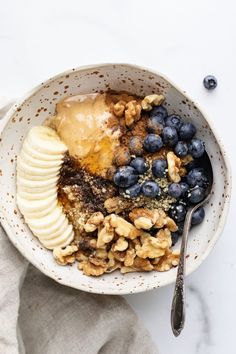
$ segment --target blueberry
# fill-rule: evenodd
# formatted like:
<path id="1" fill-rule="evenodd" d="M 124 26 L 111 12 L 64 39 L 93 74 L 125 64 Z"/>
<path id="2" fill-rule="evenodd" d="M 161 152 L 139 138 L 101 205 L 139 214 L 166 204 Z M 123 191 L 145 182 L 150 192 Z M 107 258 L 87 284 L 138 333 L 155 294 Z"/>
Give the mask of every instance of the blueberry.
<path id="1" fill-rule="evenodd" d="M 125 193 L 131 197 L 131 198 L 135 198 L 136 197 L 140 194 L 141 190 L 141 185 L 137 183 L 138 184 L 135 184 L 125 190 Z"/>
<path id="2" fill-rule="evenodd" d="M 193 188 L 190 193 L 189 200 L 192 204 L 196 204 L 200 202 L 204 199 L 205 195 L 205 189 L 201 187 L 197 186 L 195 188 L 194 186 L 194 190 Z"/>
<path id="3" fill-rule="evenodd" d="M 171 147 L 177 144 L 178 140 L 178 136 L 177 131 L 175 128 L 171 127 L 165 127 L 163 130 L 162 135 L 164 144 L 171 146 Z"/>
<path id="4" fill-rule="evenodd" d="M 177 223 L 178 228 L 177 232 L 178 232 L 180 236 L 182 236 L 184 227 L 184 221 Z"/>
<path id="5" fill-rule="evenodd" d="M 178 132 L 183 123 L 181 117 L 177 115 L 173 114 L 173 115 L 168 116 L 165 121 L 166 126 L 168 126 L 174 128 L 175 128 Z"/>
<path id="6" fill-rule="evenodd" d="M 188 174 L 186 178 L 187 182 L 188 183 L 190 187 L 194 187 L 198 185 L 198 186 L 203 187 L 201 186 L 206 186 L 208 181 L 203 169 L 201 168 L 193 168 Z"/>
<path id="7" fill-rule="evenodd" d="M 172 246 L 173 246 L 178 242 L 179 238 L 179 233 L 177 232 L 172 232 L 171 234 Z"/>
<path id="8" fill-rule="evenodd" d="M 184 182 L 180 182 L 179 184 L 181 189 L 181 197 L 185 198 L 186 197 L 187 197 L 189 190 L 189 186 L 188 184 Z"/>
<path id="9" fill-rule="evenodd" d="M 168 193 L 171 197 L 176 198 L 180 198 L 180 197 L 182 194 L 182 190 L 180 184 L 176 183 L 171 183 L 168 188 Z"/>
<path id="10" fill-rule="evenodd" d="M 186 207 L 182 204 L 178 204 L 176 205 L 171 209 L 170 210 L 170 216 L 178 222 L 178 223 L 184 220 L 187 212 Z"/>
<path id="11" fill-rule="evenodd" d="M 147 122 L 147 131 L 148 133 L 161 134 L 163 130 L 164 126 L 164 121 L 162 117 L 156 116 L 152 116 L 154 117 L 150 117 Z"/>
<path id="12" fill-rule="evenodd" d="M 198 158 L 202 156 L 204 154 L 205 150 L 205 146 L 203 141 L 199 139 L 192 139 L 189 145 L 189 152 L 194 158 Z"/>
<path id="13" fill-rule="evenodd" d="M 153 153 L 159 151 L 163 146 L 162 138 L 158 135 L 154 134 L 148 134 L 144 140 L 144 147 L 146 151 Z"/>
<path id="14" fill-rule="evenodd" d="M 154 176 L 160 178 L 165 177 L 166 173 L 167 164 L 166 160 L 160 159 L 158 160 L 154 160 L 152 166 L 152 172 Z"/>
<path id="15" fill-rule="evenodd" d="M 138 176 L 134 168 L 130 166 L 125 166 L 118 168 L 118 169 L 114 175 L 113 180 L 116 185 L 120 187 L 126 188 L 137 183 L 138 179 Z"/>
<path id="16" fill-rule="evenodd" d="M 192 169 L 197 168 L 198 164 L 198 161 L 197 160 L 194 160 L 190 161 L 186 166 L 185 164 L 185 169 L 186 167 L 187 171 L 191 171 Z"/>
<path id="17" fill-rule="evenodd" d="M 197 225 L 201 223 L 204 219 L 205 215 L 205 211 L 203 207 L 198 208 L 194 213 L 193 212 L 191 223 L 193 225 Z"/>
<path id="18" fill-rule="evenodd" d="M 203 81 L 203 84 L 206 89 L 211 90 L 215 89 L 217 85 L 217 78 L 216 80 L 215 76 L 211 75 L 209 75 L 205 77 Z"/>
<path id="19" fill-rule="evenodd" d="M 144 159 L 140 157 L 139 157 L 135 158 L 135 159 L 131 161 L 130 166 L 131 166 L 136 170 L 138 174 L 143 174 L 147 171 L 148 167 Z"/>
<path id="20" fill-rule="evenodd" d="M 160 190 L 158 184 L 152 181 L 147 181 L 143 183 L 142 187 L 142 191 L 145 196 L 149 197 L 154 198 L 158 195 Z"/>
<path id="21" fill-rule="evenodd" d="M 158 118 L 163 120 L 158 123 L 164 124 L 164 120 L 167 116 L 168 115 L 167 110 L 166 108 L 160 105 L 161 106 L 157 106 L 153 108 L 150 112 L 150 117 L 160 117 Z"/>
<path id="22" fill-rule="evenodd" d="M 140 137 L 136 136 L 135 136 L 131 137 L 131 138 L 129 142 L 129 148 L 131 153 L 137 156 L 141 156 L 143 153 L 143 141 Z"/>
<path id="23" fill-rule="evenodd" d="M 188 140 L 192 139 L 193 135 L 194 136 L 196 132 L 196 127 L 191 123 L 184 123 L 179 130 L 179 135 L 182 140 Z"/>
<path id="24" fill-rule="evenodd" d="M 176 145 L 174 149 L 175 154 L 180 157 L 185 157 L 188 153 L 188 146 L 186 142 L 180 141 L 176 144 Z"/>

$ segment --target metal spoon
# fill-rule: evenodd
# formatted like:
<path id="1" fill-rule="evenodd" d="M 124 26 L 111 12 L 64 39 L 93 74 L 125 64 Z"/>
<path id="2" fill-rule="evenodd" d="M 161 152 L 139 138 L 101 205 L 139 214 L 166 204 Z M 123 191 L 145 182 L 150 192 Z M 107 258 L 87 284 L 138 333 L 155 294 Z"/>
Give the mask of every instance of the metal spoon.
<path id="1" fill-rule="evenodd" d="M 180 334 L 184 326 L 185 318 L 185 283 L 184 285 L 185 277 L 185 263 L 186 257 L 187 241 L 189 230 L 191 225 L 191 221 L 193 213 L 210 199 L 213 185 L 213 171 L 210 159 L 206 152 L 199 160 L 199 166 L 195 167 L 202 167 L 205 171 L 208 178 L 209 184 L 207 188 L 204 200 L 197 204 L 189 208 L 185 219 L 182 237 L 180 256 L 176 280 L 174 293 L 172 302 L 171 313 L 171 325 L 173 333 L 176 337 Z"/>

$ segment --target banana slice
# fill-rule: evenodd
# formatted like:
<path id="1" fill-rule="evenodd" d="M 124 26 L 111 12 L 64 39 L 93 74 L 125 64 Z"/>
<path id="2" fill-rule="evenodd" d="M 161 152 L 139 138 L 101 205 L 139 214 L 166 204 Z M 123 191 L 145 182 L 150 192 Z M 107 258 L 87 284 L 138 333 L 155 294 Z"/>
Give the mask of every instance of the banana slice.
<path id="1" fill-rule="evenodd" d="M 42 233 L 41 230 L 32 230 L 37 237 L 41 240 L 45 240 L 46 241 L 51 240 L 57 237 L 59 237 L 63 234 L 65 233 L 69 226 L 68 220 L 66 219 L 65 219 L 61 226 L 57 228 L 58 229 L 47 233 L 46 232 Z M 43 231 L 47 231 L 49 230 L 45 230 Z"/>
<path id="2" fill-rule="evenodd" d="M 55 173 L 48 175 L 50 174 L 41 175 L 37 176 L 28 174 L 23 171 L 19 169 L 17 169 L 18 176 L 31 181 L 44 181 L 50 179 L 57 178 L 58 181 L 59 171 L 56 175 Z"/>
<path id="3" fill-rule="evenodd" d="M 17 185 L 22 186 L 20 187 L 25 187 L 32 190 L 32 189 L 43 190 L 49 189 L 53 187 L 57 184 L 58 180 L 58 177 L 56 176 L 52 178 L 44 180 L 30 180 L 23 177 L 19 175 L 19 172 L 17 175 Z"/>
<path id="4" fill-rule="evenodd" d="M 65 225 L 68 226 L 68 221 L 65 215 L 62 216 L 62 217 L 58 219 L 56 223 L 51 226 L 47 228 L 33 228 L 29 221 L 28 224 L 33 232 L 34 232 L 34 234 L 40 238 L 45 239 L 50 239 L 56 237 L 54 236 L 59 236 L 54 234 L 62 230 L 60 229 L 64 228 Z M 65 229 L 63 229 L 63 231 L 64 233 Z"/>
<path id="5" fill-rule="evenodd" d="M 23 203 L 18 196 L 17 201 L 17 203 L 19 208 L 21 212 L 25 217 L 26 219 L 39 218 L 46 215 L 54 209 L 57 205 L 57 200 L 55 200 L 45 208 L 40 208 L 40 210 L 36 210 L 34 209 L 30 210 L 29 206 L 27 205 L 25 201 Z M 32 201 L 31 202 L 32 204 Z"/>
<path id="6" fill-rule="evenodd" d="M 45 216 L 40 218 L 26 218 L 26 222 L 34 229 L 38 229 L 40 228 L 44 229 L 45 228 L 49 228 L 60 221 L 64 222 L 65 215 L 63 212 L 61 207 L 57 205 L 55 209 Z"/>
<path id="7" fill-rule="evenodd" d="M 20 187 L 18 187 L 18 194 L 20 198 L 25 199 L 30 201 L 33 200 L 40 200 L 45 199 L 53 195 L 57 194 L 57 187 L 52 188 L 42 192 L 36 193 L 34 189 L 33 194 L 31 190 L 31 193 L 25 191 Z"/>
<path id="8" fill-rule="evenodd" d="M 26 139 L 31 146 L 36 150 L 42 153 L 53 155 L 63 154 L 64 153 L 68 150 L 66 145 L 61 141 L 57 133 L 51 128 L 44 126 L 36 126 L 38 127 L 34 127 L 30 130 Z"/>
<path id="9" fill-rule="evenodd" d="M 48 155 L 42 156 L 40 157 L 42 158 L 37 158 L 33 157 L 27 152 L 23 149 L 22 148 L 20 156 L 22 161 L 26 164 L 30 165 L 28 166 L 38 167 L 42 169 L 47 168 L 52 168 L 59 167 L 62 165 L 63 155 L 52 155 L 54 156 L 58 156 L 54 159 L 50 160 L 46 160 L 44 157 Z"/>
<path id="10" fill-rule="evenodd" d="M 36 167 L 24 162 L 21 156 L 19 156 L 17 160 L 17 170 L 20 171 L 24 172 L 26 174 L 34 176 L 41 176 L 56 175 L 59 173 L 60 167 L 60 166 L 55 167 L 41 168 L 40 163 L 39 161 L 39 163 L 37 167 Z"/>
<path id="11" fill-rule="evenodd" d="M 22 211 L 24 211 L 24 213 L 37 213 L 45 209 L 47 209 L 56 201 L 57 203 L 57 194 L 55 194 L 45 199 L 39 200 L 32 200 L 22 199 L 18 194 L 17 199 L 17 201 Z"/>
<path id="12" fill-rule="evenodd" d="M 74 232 L 72 227 L 58 202 L 57 191 L 57 186 L 60 170 L 64 157 L 64 153 L 68 150 L 66 146 L 60 139 L 56 132 L 50 128 L 41 126 L 31 128 L 25 140 L 17 162 L 17 202 L 19 209 L 23 215 L 26 222 L 34 234 L 45 247 L 49 249 L 56 247 L 63 247 L 69 244 L 74 239 Z"/>
<path id="13" fill-rule="evenodd" d="M 40 238 L 40 241 L 46 248 L 51 249 L 55 248 L 56 247 L 64 247 L 70 243 L 73 239 L 74 238 L 74 234 L 73 229 L 71 224 L 69 224 L 67 229 L 66 232 L 59 236 L 51 240 L 41 240 Z"/>
<path id="14" fill-rule="evenodd" d="M 29 144 L 27 140 L 25 140 L 23 144 L 23 148 L 22 150 L 28 155 L 33 158 L 45 161 L 53 161 L 61 159 L 62 160 L 64 156 L 64 154 L 53 154 L 53 155 L 40 152 L 36 150 Z"/>

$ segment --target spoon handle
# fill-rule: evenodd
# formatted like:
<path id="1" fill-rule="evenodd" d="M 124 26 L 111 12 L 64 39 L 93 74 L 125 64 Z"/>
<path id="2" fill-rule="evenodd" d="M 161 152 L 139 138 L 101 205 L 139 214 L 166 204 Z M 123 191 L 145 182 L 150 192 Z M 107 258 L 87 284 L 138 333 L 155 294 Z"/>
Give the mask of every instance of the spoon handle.
<path id="1" fill-rule="evenodd" d="M 171 325 L 173 333 L 176 337 L 180 334 L 184 326 L 185 318 L 185 285 L 184 281 L 185 277 L 185 265 L 186 255 L 187 243 L 188 233 L 190 228 L 193 210 L 195 208 L 190 208 L 187 213 L 186 216 L 183 230 L 179 262 L 176 280 L 174 293 L 171 310 Z"/>

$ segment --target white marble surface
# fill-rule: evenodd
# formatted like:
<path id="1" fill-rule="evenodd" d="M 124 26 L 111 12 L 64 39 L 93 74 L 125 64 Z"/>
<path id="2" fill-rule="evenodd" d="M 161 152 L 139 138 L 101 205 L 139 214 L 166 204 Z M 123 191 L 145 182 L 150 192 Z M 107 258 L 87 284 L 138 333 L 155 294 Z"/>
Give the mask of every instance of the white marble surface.
<path id="1" fill-rule="evenodd" d="M 129 62 L 151 67 L 164 73 L 185 90 L 208 112 L 225 144 L 231 159 L 233 173 L 236 172 L 235 103 L 236 72 L 235 68 L 236 56 L 236 6 L 234 0 L 217 1 L 203 0 L 194 1 L 182 0 L 148 0 L 144 1 L 134 0 L 67 1 L 57 0 L 25 1 L 9 0 L 1 4 L 0 19 L 0 96 L 15 97 L 19 96 L 43 80 L 65 69 L 90 63 L 107 62 Z M 186 328 L 180 338 L 174 338 L 170 330 L 169 315 L 173 287 L 169 286 L 149 293 L 126 296 L 129 302 L 144 320 L 160 350 L 161 354 L 177 353 L 196 354 L 235 354 L 236 278 L 236 219 L 233 215 L 236 211 L 236 197 L 235 192 L 232 196 L 232 205 L 228 221 L 223 234 L 214 250 L 202 266 L 187 279 L 188 289 L 188 302 Z M 218 88 L 213 92 L 207 92 L 202 85 L 203 76 L 212 72 L 217 76 L 219 83 Z"/>

